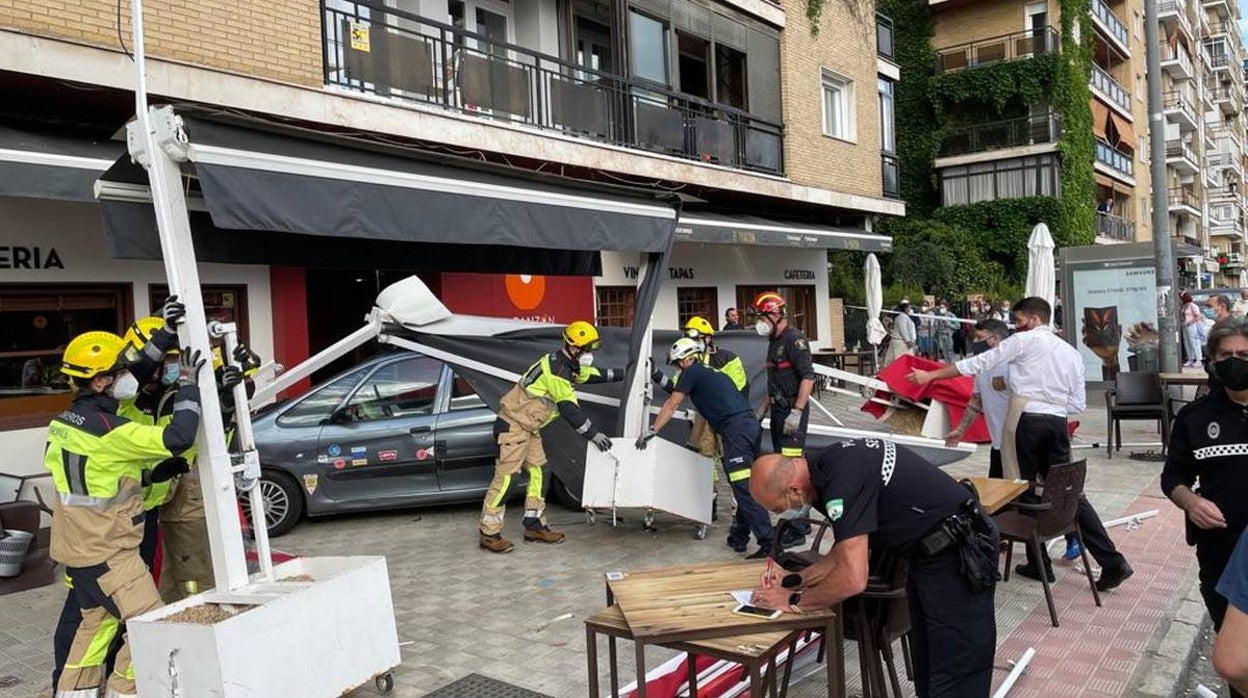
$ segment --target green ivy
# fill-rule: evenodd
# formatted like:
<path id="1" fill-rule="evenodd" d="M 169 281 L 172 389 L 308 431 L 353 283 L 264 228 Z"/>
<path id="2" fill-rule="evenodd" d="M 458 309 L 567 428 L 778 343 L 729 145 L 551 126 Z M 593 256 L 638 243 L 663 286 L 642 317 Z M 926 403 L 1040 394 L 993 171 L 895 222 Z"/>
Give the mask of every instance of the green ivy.
<path id="1" fill-rule="evenodd" d="M 1060 0 L 1062 41 L 1058 78 L 1054 91 L 1054 106 L 1063 122 L 1063 137 L 1059 140 L 1061 196 L 1063 207 L 1062 228 L 1067 231 L 1064 245 L 1090 245 L 1095 240 L 1095 187 L 1093 163 L 1095 155 L 1095 145 L 1092 127 L 1090 80 L 1092 61 L 1092 47 L 1091 0 Z M 1085 40 L 1081 42 L 1075 40 L 1076 33 Z"/>
<path id="2" fill-rule="evenodd" d="M 1046 53 L 1027 60 L 1005 62 L 946 73 L 933 79 L 931 99 L 937 113 L 942 119 L 951 110 L 986 112 L 979 120 L 992 120 L 1017 115 L 1007 112 L 1007 106 L 1023 107 L 1043 102 L 1053 92 L 1058 70 L 1058 56 Z"/>
<path id="3" fill-rule="evenodd" d="M 897 83 L 895 90 L 896 135 L 902 198 L 906 201 L 908 216 L 926 216 L 939 205 L 935 175 L 932 164 L 939 151 L 942 135 L 937 120 L 933 99 L 932 70 L 937 58 L 931 46 L 932 22 L 928 3 L 922 0 L 878 0 L 877 9 L 894 21 L 894 59 L 899 65 L 903 79 Z"/>
<path id="4" fill-rule="evenodd" d="M 812 25 L 810 29 L 812 36 L 818 36 L 820 29 L 820 24 L 825 0 L 806 0 L 806 15 Z"/>

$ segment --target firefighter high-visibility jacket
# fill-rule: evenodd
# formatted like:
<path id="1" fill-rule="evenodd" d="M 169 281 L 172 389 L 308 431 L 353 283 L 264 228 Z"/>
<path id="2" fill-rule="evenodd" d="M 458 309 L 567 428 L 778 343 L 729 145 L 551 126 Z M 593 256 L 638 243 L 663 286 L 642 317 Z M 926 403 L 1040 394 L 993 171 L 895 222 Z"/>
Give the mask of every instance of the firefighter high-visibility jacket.
<path id="1" fill-rule="evenodd" d="M 178 391 L 170 389 L 160 393 L 152 394 L 141 392 L 133 399 L 121 401 L 117 411 L 118 415 L 127 419 L 136 424 L 147 426 L 165 426 L 171 422 L 172 399 Z M 159 483 L 147 483 L 143 489 L 144 510 L 149 511 L 162 505 L 170 499 L 174 484 L 174 479 Z M 194 446 L 181 456 L 193 462 Z M 144 470 L 149 471 L 161 461 L 157 460 L 144 465 Z"/>
<path id="2" fill-rule="evenodd" d="M 737 389 L 748 396 L 748 376 L 743 362 L 738 355 L 726 349 L 716 347 L 702 354 L 702 359 L 704 364 L 725 374 L 732 380 Z"/>
<path id="3" fill-rule="evenodd" d="M 52 474 L 58 494 L 52 525 L 51 554 L 54 560 L 70 567 L 89 567 L 104 562 L 121 551 L 137 549 L 142 539 L 144 516 L 142 489 L 154 463 L 185 452 L 195 441 L 200 415 L 197 387 L 189 386 L 178 389 L 170 423 L 164 427 L 139 424 L 117 414 L 118 401 L 104 395 L 80 394 L 67 409 L 50 423 L 44 464 Z"/>
<path id="4" fill-rule="evenodd" d="M 551 423 L 556 417 L 561 416 L 581 435 L 587 438 L 594 434 L 593 425 L 580 408 L 576 398 L 573 384 L 612 382 L 623 378 L 617 370 L 582 366 L 563 352 L 557 351 L 543 356 L 528 369 L 518 382 L 500 401 L 499 420 L 531 432 L 536 432 Z"/>

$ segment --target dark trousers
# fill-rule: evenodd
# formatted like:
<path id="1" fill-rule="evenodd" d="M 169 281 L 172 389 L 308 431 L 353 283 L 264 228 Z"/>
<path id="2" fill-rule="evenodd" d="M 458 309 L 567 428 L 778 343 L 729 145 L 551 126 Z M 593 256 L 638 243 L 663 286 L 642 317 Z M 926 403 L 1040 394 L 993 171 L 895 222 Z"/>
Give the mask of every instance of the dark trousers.
<path id="1" fill-rule="evenodd" d="M 721 439 L 723 452 L 722 465 L 732 488 L 737 508 L 728 536 L 728 543 L 738 547 L 746 544 L 752 531 L 760 547 L 770 548 L 774 533 L 769 514 L 751 495 L 749 489 L 750 468 L 760 452 L 761 440 L 761 429 L 751 413 L 745 412 L 731 417 L 715 429 Z"/>
<path id="2" fill-rule="evenodd" d="M 770 433 L 773 452 L 790 457 L 806 455 L 804 452 L 811 408 L 809 402 L 803 412 L 799 427 L 796 433 L 789 435 L 783 434 L 784 420 L 790 415 L 791 407 L 779 408 L 773 405 L 770 412 Z M 790 530 L 803 536 L 809 535 L 811 528 L 809 524 L 804 522 L 795 522 L 785 529 Z"/>
<path id="3" fill-rule="evenodd" d="M 994 587 L 976 594 L 970 591 L 960 574 L 958 550 L 956 546 L 933 557 L 911 559 L 907 584 L 911 619 L 911 647 L 913 654 L 915 689 L 919 698 L 984 698 L 990 694 L 996 641 L 996 629 L 994 613 Z"/>
<path id="4" fill-rule="evenodd" d="M 1000 449 L 992 448 L 990 451 L 990 461 L 988 475 L 989 478 L 1003 478 L 1003 463 Z"/>
<path id="5" fill-rule="evenodd" d="M 1201 531 L 1197 534 L 1196 553 L 1199 569 L 1200 591 L 1216 631 L 1221 628 L 1228 606 L 1228 600 L 1216 591 L 1216 585 L 1221 577 L 1242 532 L 1237 534 L 1223 530 Z M 1232 688 L 1229 695 L 1233 698 L 1243 698 L 1243 695 Z"/>
<path id="6" fill-rule="evenodd" d="M 82 609 L 72 587 L 68 592 L 54 632 L 54 668 L 52 678 L 52 684 L 54 692 L 67 659 L 75 636 L 82 621 Z M 144 523 L 144 534 L 139 549 L 141 557 L 150 571 L 154 565 L 157 542 L 157 529 L 159 518 L 159 508 L 146 511 Z M 105 676 L 111 675 L 116 655 L 122 644 L 125 630 L 124 626 L 110 645 L 105 664 Z"/>
<path id="7" fill-rule="evenodd" d="M 1071 459 L 1070 441 L 1065 418 L 1056 416 L 1025 413 L 1021 416 L 1016 435 L 1016 446 L 1021 478 L 1032 480 L 1038 475 L 1042 478 L 1046 476 L 1051 466 L 1068 463 Z M 1125 558 L 1117 549 L 1096 512 L 1085 496 L 1081 495 L 1078 503 L 1077 520 L 1088 552 L 1103 569 L 1125 565 Z M 1043 565 L 1051 565 L 1047 552 L 1042 546 Z M 1035 564 L 1034 555 L 1028 547 L 1028 563 Z"/>

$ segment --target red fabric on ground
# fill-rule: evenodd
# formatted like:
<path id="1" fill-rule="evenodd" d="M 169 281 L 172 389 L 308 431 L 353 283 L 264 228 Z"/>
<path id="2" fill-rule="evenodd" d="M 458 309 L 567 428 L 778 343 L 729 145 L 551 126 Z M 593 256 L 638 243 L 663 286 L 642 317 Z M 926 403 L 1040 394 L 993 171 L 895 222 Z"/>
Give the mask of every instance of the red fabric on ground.
<path id="1" fill-rule="evenodd" d="M 903 355 L 878 374 L 877 378 L 889 386 L 890 391 L 877 391 L 876 397 L 887 400 L 897 395 L 913 401 L 937 400 L 945 404 L 948 409 L 951 426 L 959 423 L 973 392 L 973 377 L 967 376 L 931 382 L 926 386 L 919 386 L 909 382 L 906 377 L 914 370 L 935 370 L 943 368 L 945 364 L 910 355 Z M 973 423 L 963 438 L 966 443 L 987 443 L 991 441 L 985 421 L 981 415 Z M 884 405 L 868 401 L 861 409 L 879 419 L 884 415 L 887 409 Z"/>

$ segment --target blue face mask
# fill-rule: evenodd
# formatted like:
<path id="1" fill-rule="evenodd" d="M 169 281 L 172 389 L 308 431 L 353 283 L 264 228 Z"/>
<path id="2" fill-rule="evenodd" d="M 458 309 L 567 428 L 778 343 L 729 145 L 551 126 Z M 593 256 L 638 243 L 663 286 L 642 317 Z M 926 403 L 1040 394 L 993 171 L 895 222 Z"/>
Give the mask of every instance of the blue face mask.
<path id="1" fill-rule="evenodd" d="M 1205 317 L 1211 320 L 1216 320 L 1217 317 L 1216 312 L 1213 308 L 1206 307 L 1202 308 L 1202 312 Z"/>
<path id="2" fill-rule="evenodd" d="M 175 384 L 179 376 L 180 370 L 180 363 L 168 363 L 164 365 L 163 372 L 161 376 L 161 383 L 167 386 Z"/>

